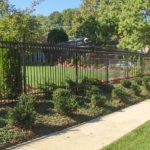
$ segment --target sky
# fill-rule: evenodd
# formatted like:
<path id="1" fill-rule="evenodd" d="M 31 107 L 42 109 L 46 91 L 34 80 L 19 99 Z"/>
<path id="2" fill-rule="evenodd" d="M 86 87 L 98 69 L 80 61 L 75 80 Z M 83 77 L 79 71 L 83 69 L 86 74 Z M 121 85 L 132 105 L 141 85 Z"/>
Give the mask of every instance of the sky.
<path id="1" fill-rule="evenodd" d="M 54 11 L 60 11 L 60 12 L 64 10 L 64 9 L 71 8 L 78 8 L 80 6 L 81 2 L 81 0 L 43 0 L 40 5 L 36 7 L 36 11 L 34 13 L 35 15 L 39 15 L 38 14 L 47 16 L 51 14 Z M 10 3 L 16 6 L 16 8 L 23 9 L 27 7 L 31 6 L 31 4 L 32 0 L 9 0 Z"/>

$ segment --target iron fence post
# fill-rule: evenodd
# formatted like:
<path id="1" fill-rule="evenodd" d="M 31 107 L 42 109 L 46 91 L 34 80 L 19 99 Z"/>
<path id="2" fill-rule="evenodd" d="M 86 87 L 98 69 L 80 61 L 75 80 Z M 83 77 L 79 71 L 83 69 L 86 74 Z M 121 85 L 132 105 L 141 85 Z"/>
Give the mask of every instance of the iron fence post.
<path id="1" fill-rule="evenodd" d="M 141 76 L 145 75 L 144 74 L 144 70 L 143 66 L 144 68 L 143 61 L 143 50 L 140 57 L 140 62 L 141 72 Z"/>
<path id="2" fill-rule="evenodd" d="M 109 83 L 109 58 L 107 57 L 109 57 L 107 53 L 106 58 L 106 82 Z"/>
<path id="3" fill-rule="evenodd" d="M 23 91 L 26 95 L 27 90 L 26 89 L 26 62 L 25 49 L 25 34 L 23 37 L 23 42 L 22 46 L 23 44 L 22 52 L 23 50 L 22 54 L 23 68 L 23 87 L 24 91 Z"/>
<path id="4" fill-rule="evenodd" d="M 128 79 L 129 75 L 129 65 L 128 56 L 128 54 L 126 59 L 127 61 L 127 71 L 126 76 Z"/>
<path id="5" fill-rule="evenodd" d="M 75 59 L 76 65 L 75 63 L 76 67 L 76 83 L 78 83 L 78 52 L 76 50 L 75 55 Z"/>

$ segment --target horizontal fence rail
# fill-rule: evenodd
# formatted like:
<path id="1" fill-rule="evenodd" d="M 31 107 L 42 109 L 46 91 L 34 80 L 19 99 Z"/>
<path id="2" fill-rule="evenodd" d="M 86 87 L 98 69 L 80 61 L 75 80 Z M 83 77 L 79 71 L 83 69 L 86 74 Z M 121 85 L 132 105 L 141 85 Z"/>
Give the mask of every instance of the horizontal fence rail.
<path id="1" fill-rule="evenodd" d="M 10 102 L 14 102 L 17 97 L 22 93 L 27 93 L 40 95 L 42 92 L 40 89 L 41 86 L 46 86 L 50 84 L 54 84 L 58 86 L 66 86 L 66 80 L 71 80 L 77 82 L 81 82 L 85 77 L 100 80 L 105 83 L 116 83 L 120 80 L 136 77 L 137 76 L 150 75 L 150 54 L 146 54 L 139 52 L 131 52 L 127 50 L 117 50 L 113 48 L 94 47 L 68 46 L 47 44 L 31 42 L 27 43 L 23 42 L 16 42 L 0 41 L 0 104 Z"/>

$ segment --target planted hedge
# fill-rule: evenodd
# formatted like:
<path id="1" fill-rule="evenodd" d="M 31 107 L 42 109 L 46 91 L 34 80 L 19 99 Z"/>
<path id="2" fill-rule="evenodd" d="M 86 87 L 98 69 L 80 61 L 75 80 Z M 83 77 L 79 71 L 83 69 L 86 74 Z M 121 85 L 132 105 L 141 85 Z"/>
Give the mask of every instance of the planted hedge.
<path id="1" fill-rule="evenodd" d="M 22 71 L 21 60 L 21 56 L 19 50 L 18 50 L 14 48 L 12 49 L 0 49 L 0 73 L 1 77 L 0 82 L 0 87 L 1 91 L 0 92 L 0 96 L 3 97 L 5 96 L 9 98 L 9 97 L 13 98 L 17 98 L 20 94 L 22 91 Z"/>

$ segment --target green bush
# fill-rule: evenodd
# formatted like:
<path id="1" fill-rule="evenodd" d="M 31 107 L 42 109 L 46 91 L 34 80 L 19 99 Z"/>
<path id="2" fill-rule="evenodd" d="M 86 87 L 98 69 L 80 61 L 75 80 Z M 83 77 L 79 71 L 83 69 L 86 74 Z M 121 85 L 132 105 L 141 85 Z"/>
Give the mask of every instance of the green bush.
<path id="1" fill-rule="evenodd" d="M 0 117 L 0 128 L 4 128 L 2 127 L 6 126 L 6 120 Z"/>
<path id="2" fill-rule="evenodd" d="M 134 79 L 136 83 L 136 84 L 141 85 L 142 85 L 143 81 L 144 80 L 140 77 L 138 77 Z"/>
<path id="3" fill-rule="evenodd" d="M 67 87 L 69 89 L 70 89 L 72 93 L 76 93 L 77 92 L 78 84 L 74 81 L 70 79 L 66 79 Z"/>
<path id="4" fill-rule="evenodd" d="M 50 43 L 57 43 L 64 42 L 68 41 L 68 36 L 64 29 L 60 28 L 62 29 L 53 28 L 55 29 L 53 29 L 49 31 L 47 41 Z"/>
<path id="5" fill-rule="evenodd" d="M 86 77 L 85 76 L 81 82 L 81 84 L 85 86 L 85 85 L 89 86 L 93 85 L 98 87 L 102 86 L 102 82 L 97 79 L 90 79 Z"/>
<path id="6" fill-rule="evenodd" d="M 92 107 L 94 107 L 98 106 L 99 107 L 105 104 L 106 100 L 107 100 L 106 97 L 99 94 L 93 94 L 91 97 L 91 103 Z"/>
<path id="7" fill-rule="evenodd" d="M 101 92 L 100 91 L 98 87 L 94 85 L 88 87 L 90 88 L 86 90 L 86 97 L 89 99 L 91 99 L 91 97 L 93 94 L 97 94 Z"/>
<path id="8" fill-rule="evenodd" d="M 141 93 L 142 92 L 140 86 L 136 84 L 133 84 L 131 87 L 131 88 L 133 91 L 135 95 L 139 96 Z"/>
<path id="9" fill-rule="evenodd" d="M 149 82 L 150 82 L 150 76 L 145 76 L 144 78 L 143 76 L 143 81 L 144 83 Z"/>
<path id="10" fill-rule="evenodd" d="M 22 66 L 20 53 L 19 49 L 16 49 L 13 48 L 9 49 L 0 49 L 0 81 L 0 85 L 1 89 L 0 94 L 1 97 L 6 96 L 12 98 L 17 98 L 20 94 L 22 91 Z"/>
<path id="11" fill-rule="evenodd" d="M 122 86 L 126 88 L 130 88 L 132 84 L 130 80 L 122 80 L 121 83 Z"/>
<path id="12" fill-rule="evenodd" d="M 100 90 L 103 92 L 108 93 L 112 93 L 112 91 L 114 88 L 115 87 L 111 84 L 103 84 L 100 86 Z"/>
<path id="13" fill-rule="evenodd" d="M 146 90 L 150 91 L 150 77 L 148 76 L 147 76 L 143 78 L 144 85 L 146 89 Z"/>
<path id="14" fill-rule="evenodd" d="M 18 102 L 16 106 L 17 107 L 13 107 L 15 108 L 9 110 L 8 113 L 8 123 L 13 126 L 15 126 L 13 125 L 21 127 L 25 128 L 29 128 L 32 127 L 33 123 L 34 124 L 36 116 L 36 112 L 35 107 L 36 98 L 34 96 L 28 95 L 23 95 L 25 94 L 21 95 L 18 99 Z"/>
<path id="15" fill-rule="evenodd" d="M 77 105 L 76 98 L 74 95 L 72 95 L 70 91 L 65 89 L 56 89 L 58 90 L 54 91 L 53 96 L 54 106 L 57 112 L 61 114 L 69 115 L 70 114 L 77 109 Z"/>
<path id="16" fill-rule="evenodd" d="M 129 95 L 126 91 L 126 89 L 124 89 L 124 88 L 120 86 L 121 87 L 115 87 L 117 88 L 113 89 L 112 93 L 112 97 L 115 98 L 122 100 L 124 102 L 128 101 Z"/>
<path id="17" fill-rule="evenodd" d="M 42 84 L 39 86 L 39 90 L 44 93 L 46 99 L 52 99 L 52 97 L 54 90 L 58 89 L 57 88 L 57 85 L 52 83 L 51 84 L 47 83 L 46 84 Z"/>

